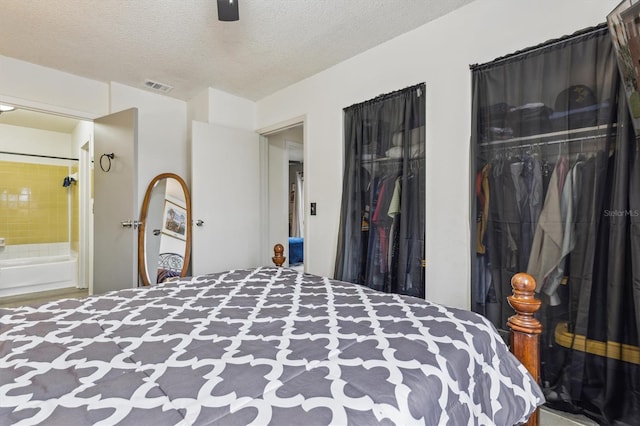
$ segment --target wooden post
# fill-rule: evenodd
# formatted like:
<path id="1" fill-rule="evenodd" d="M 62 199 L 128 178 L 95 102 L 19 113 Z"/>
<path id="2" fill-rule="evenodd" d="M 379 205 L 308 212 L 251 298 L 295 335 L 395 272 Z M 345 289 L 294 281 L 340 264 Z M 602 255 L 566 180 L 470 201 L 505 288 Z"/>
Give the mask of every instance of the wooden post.
<path id="1" fill-rule="evenodd" d="M 277 267 L 281 267 L 287 258 L 283 256 L 284 248 L 282 244 L 276 244 L 274 247 L 274 255 L 272 258 L 272 260 Z"/>
<path id="2" fill-rule="evenodd" d="M 533 277 L 525 273 L 518 273 L 512 277 L 511 283 L 514 295 L 507 297 L 509 305 L 517 312 L 508 319 L 507 323 L 511 330 L 511 351 L 522 363 L 528 370 L 535 380 L 540 384 L 540 334 L 542 330 L 542 325 L 533 315 L 540 307 L 541 301 L 535 298 L 534 294 L 536 283 Z M 526 425 L 539 425 L 539 414 L 537 409 L 527 421 Z"/>

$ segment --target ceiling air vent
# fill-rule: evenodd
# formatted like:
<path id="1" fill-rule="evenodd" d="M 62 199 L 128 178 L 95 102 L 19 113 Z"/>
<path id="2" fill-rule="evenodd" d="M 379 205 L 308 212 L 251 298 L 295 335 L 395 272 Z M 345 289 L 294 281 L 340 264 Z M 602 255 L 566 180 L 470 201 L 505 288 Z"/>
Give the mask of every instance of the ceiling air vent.
<path id="1" fill-rule="evenodd" d="M 164 93 L 166 93 L 170 92 L 173 88 L 172 86 L 162 83 L 150 80 L 146 80 L 144 84 L 147 88 Z"/>

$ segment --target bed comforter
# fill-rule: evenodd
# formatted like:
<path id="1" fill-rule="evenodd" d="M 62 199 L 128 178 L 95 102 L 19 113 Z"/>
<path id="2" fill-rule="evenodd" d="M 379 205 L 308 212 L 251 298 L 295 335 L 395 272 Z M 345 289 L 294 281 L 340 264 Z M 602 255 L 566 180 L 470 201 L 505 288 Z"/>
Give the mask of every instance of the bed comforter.
<path id="1" fill-rule="evenodd" d="M 145 288 L 125 290 L 79 300 L 62 300 L 35 307 L 0 309 L 0 424 L 98 425 L 329 425 L 417 424 L 440 425 L 492 424 L 509 425 L 523 421 L 544 399 L 540 388 L 507 348 L 491 324 L 485 318 L 468 311 L 452 309 L 417 298 L 382 293 L 357 285 L 285 269 L 266 268 L 231 271 L 189 278 Z"/>

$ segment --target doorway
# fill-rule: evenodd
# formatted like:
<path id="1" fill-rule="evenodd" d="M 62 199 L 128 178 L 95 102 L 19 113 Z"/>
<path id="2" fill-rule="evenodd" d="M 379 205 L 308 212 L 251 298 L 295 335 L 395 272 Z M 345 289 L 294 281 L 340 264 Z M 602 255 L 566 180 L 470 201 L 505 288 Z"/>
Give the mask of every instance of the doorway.
<path id="1" fill-rule="evenodd" d="M 95 229 L 103 231 L 108 227 L 94 217 L 94 202 L 96 193 L 103 206 L 117 206 L 128 211 L 123 219 L 138 218 L 135 180 L 131 175 L 137 160 L 135 156 L 137 139 L 137 109 L 131 109 L 90 120 L 65 116 L 16 106 L 15 110 L 0 116 L 0 134 L 9 135 L 0 140 L 0 150 L 11 157 L 29 158 L 28 166 L 44 163 L 50 168 L 60 165 L 47 163 L 63 161 L 63 171 L 46 172 L 46 179 L 40 180 L 48 185 L 44 191 L 39 180 L 32 185 L 26 185 L 22 182 L 36 173 L 21 165 L 25 162 L 12 161 L 21 175 L 15 178 L 21 184 L 6 188 L 7 198 L 15 199 L 17 203 L 6 203 L 15 214 L 20 214 L 25 207 L 35 206 L 42 210 L 30 215 L 38 219 L 19 227 L 8 221 L 0 229 L 0 234 L 8 234 L 0 256 L 37 258 L 36 262 L 56 266 L 51 272 L 38 274 L 37 283 L 32 279 L 18 280 L 10 279 L 11 287 L 5 295 L 28 294 L 73 287 L 87 289 L 88 294 L 103 293 L 125 283 L 137 284 L 136 234 L 129 230 L 124 237 L 117 216 L 109 218 L 109 236 L 118 242 L 105 250 L 106 238 L 94 238 Z M 94 134 L 98 128 L 101 132 L 101 141 L 108 144 L 99 152 L 106 152 L 117 145 L 118 157 L 109 176 L 126 177 L 125 184 L 112 184 L 109 191 L 95 185 L 93 170 L 93 154 Z M 57 194 L 64 190 L 64 203 L 45 203 L 35 199 L 37 194 Z M 123 259 L 115 261 L 106 256 L 94 256 L 94 242 L 103 250 L 118 254 Z M 109 277 L 108 284 L 94 287 L 97 268 L 108 269 L 110 273 L 99 273 L 101 277 Z M 113 271 L 128 273 L 126 280 L 114 278 Z M 123 188 L 133 190 L 132 197 L 122 198 Z M 98 208 L 102 219 L 107 208 Z M 40 185 L 33 191 L 30 186 Z M 49 209 L 58 208 L 50 213 L 45 207 Z M 114 271 L 111 265 L 119 265 Z M 48 257 L 41 261 L 38 257 Z"/>
<path id="2" fill-rule="evenodd" d="M 6 216 L 0 234 L 6 238 L 4 246 L 0 248 L 0 257 L 7 259 L 28 259 L 29 264 L 37 265 L 39 271 L 44 269 L 48 272 L 25 272 L 20 279 L 6 277 L 5 296 L 14 295 L 26 301 L 45 293 L 72 291 L 83 289 L 79 294 L 86 294 L 89 283 L 83 279 L 83 271 L 87 256 L 82 239 L 87 235 L 83 232 L 84 208 L 82 197 L 84 189 L 91 187 L 90 181 L 83 175 L 82 162 L 92 162 L 83 156 L 82 146 L 90 146 L 91 121 L 17 107 L 13 111 L 0 115 L 0 149 L 3 153 L 4 188 L 0 192 L 4 193 L 8 202 L 4 204 Z M 20 223 L 8 217 L 17 215 Z"/>
<path id="3" fill-rule="evenodd" d="M 285 265 L 298 270 L 304 271 L 305 204 L 304 187 L 304 123 L 296 124 L 262 134 L 266 140 L 267 174 L 268 188 L 266 188 L 268 195 L 268 248 L 280 243 L 284 246 L 287 259 Z"/>

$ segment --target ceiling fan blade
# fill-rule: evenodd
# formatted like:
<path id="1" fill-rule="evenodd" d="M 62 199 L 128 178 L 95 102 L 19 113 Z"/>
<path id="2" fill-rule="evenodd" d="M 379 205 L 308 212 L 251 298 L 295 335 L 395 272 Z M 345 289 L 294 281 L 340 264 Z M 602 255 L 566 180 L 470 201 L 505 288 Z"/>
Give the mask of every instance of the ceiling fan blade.
<path id="1" fill-rule="evenodd" d="M 218 19 L 221 21 L 238 21 L 239 19 L 238 0 L 217 0 L 218 14 Z"/>

